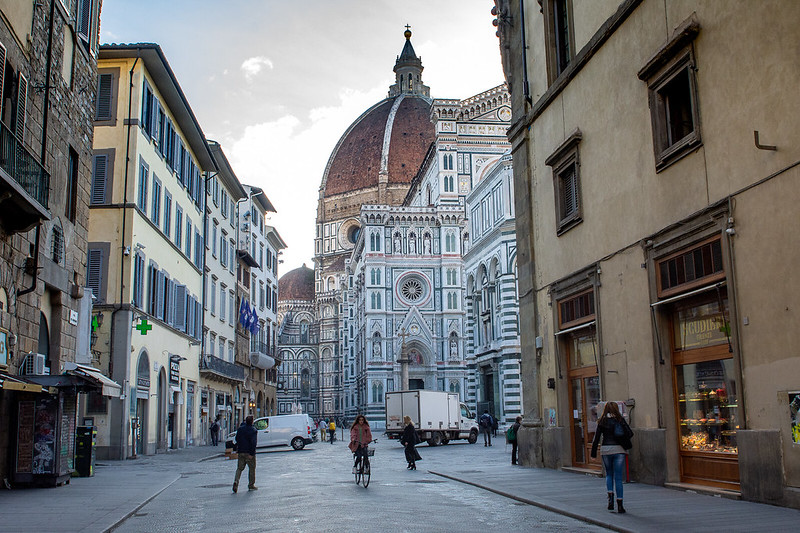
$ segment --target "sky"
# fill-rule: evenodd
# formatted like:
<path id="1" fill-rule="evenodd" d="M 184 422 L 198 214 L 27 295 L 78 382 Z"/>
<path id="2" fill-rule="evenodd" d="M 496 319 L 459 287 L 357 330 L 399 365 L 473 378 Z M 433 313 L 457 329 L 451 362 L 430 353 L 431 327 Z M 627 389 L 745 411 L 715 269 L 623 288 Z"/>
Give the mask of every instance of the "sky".
<path id="1" fill-rule="evenodd" d="M 411 25 L 413 47 L 424 65 L 423 82 L 430 87 L 432 98 L 467 98 L 503 83 L 498 41 L 492 23 L 491 0 L 225 0 L 103 0 L 101 18 L 101 43 L 153 42 L 161 46 L 207 138 L 220 143 L 241 183 L 262 187 L 278 211 L 267 218 L 287 244 L 279 270 L 279 276 L 303 264 L 312 267 L 317 202 L 324 169 L 334 147 L 348 126 L 370 107 L 385 97 L 395 77 L 392 69 L 405 41 L 405 24 Z"/>

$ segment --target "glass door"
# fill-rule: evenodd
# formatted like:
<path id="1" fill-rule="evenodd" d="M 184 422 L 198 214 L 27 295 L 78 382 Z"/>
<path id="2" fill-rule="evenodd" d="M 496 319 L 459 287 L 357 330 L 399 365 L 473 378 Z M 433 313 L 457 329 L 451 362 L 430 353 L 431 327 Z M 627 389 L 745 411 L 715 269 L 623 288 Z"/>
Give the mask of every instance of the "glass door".
<path id="1" fill-rule="evenodd" d="M 591 448 L 597 426 L 597 405 L 600 401 L 600 382 L 597 369 L 596 358 L 596 335 L 588 330 L 571 335 L 568 340 L 569 362 L 569 371 L 571 423 L 570 427 L 572 444 L 572 456 L 574 466 L 585 468 L 599 469 L 601 464 L 599 458 L 594 459 L 590 457 Z"/>

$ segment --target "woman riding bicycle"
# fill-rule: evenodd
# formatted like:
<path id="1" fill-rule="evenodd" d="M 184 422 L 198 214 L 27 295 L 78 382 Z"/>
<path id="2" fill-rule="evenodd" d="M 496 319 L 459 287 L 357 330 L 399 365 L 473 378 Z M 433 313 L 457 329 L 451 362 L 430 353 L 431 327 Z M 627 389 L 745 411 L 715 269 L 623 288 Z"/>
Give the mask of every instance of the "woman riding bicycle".
<path id="1" fill-rule="evenodd" d="M 355 470 L 361 457 L 367 453 L 367 446 L 373 439 L 370 427 L 364 415 L 359 414 L 351 428 L 350 433 L 350 440 L 349 449 L 355 454 L 355 459 L 353 468 L 355 474 Z"/>

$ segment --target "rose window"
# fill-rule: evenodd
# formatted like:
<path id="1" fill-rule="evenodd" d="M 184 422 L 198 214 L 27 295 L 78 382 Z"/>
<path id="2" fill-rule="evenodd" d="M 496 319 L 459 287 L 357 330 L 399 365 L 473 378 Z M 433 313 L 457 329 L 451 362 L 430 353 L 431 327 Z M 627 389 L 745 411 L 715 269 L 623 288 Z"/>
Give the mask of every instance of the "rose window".
<path id="1" fill-rule="evenodd" d="M 407 300 L 411 302 L 415 302 L 422 298 L 424 291 L 422 284 L 418 279 L 411 278 L 404 282 L 401 288 L 401 295 Z"/>

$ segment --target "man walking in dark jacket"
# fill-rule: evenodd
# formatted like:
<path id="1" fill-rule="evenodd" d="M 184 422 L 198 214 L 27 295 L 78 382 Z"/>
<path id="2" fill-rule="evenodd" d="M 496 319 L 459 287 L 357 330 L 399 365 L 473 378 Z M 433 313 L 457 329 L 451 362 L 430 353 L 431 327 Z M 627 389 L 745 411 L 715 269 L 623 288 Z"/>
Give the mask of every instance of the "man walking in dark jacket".
<path id="1" fill-rule="evenodd" d="M 259 489 L 255 486 L 255 476 L 256 460 L 255 456 L 257 443 L 257 431 L 253 425 L 253 415 L 248 415 L 245 420 L 245 424 L 242 424 L 237 431 L 236 440 L 238 459 L 238 464 L 232 489 L 235 494 L 238 490 L 238 486 L 241 475 L 246 465 L 248 468 L 248 488 L 250 491 Z"/>

